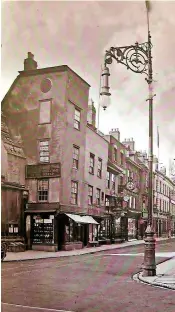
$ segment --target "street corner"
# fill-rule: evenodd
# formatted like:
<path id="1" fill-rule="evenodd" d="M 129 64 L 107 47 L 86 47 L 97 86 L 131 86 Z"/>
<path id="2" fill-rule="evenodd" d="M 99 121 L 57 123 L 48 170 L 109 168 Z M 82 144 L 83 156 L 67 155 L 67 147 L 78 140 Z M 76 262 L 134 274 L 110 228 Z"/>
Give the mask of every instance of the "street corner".
<path id="1" fill-rule="evenodd" d="M 146 284 L 151 286 L 164 288 L 167 289 L 175 290 L 175 276 L 166 275 L 162 274 L 158 274 L 155 276 L 143 276 L 143 272 L 141 271 L 139 272 L 133 276 L 133 280 L 139 282 Z"/>

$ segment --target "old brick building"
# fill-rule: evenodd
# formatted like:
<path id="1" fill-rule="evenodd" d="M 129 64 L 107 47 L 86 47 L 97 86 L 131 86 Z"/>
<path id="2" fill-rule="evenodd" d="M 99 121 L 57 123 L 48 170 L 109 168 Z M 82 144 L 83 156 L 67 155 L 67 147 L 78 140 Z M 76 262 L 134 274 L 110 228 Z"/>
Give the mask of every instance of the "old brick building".
<path id="1" fill-rule="evenodd" d="M 85 209 L 88 213 L 88 215 L 94 216 L 94 218 L 99 225 L 92 224 L 89 228 L 89 241 L 96 241 L 100 239 L 101 228 L 102 226 L 102 221 L 104 217 L 105 209 L 105 202 L 106 180 L 106 176 L 108 156 L 108 143 L 103 137 L 98 134 L 93 126 L 88 125 L 86 135 L 86 145 L 85 168 L 85 192 L 84 203 Z"/>
<path id="2" fill-rule="evenodd" d="M 142 152 L 137 152 L 135 148 L 135 142 L 132 137 L 131 139 L 126 139 L 123 143 L 126 147 L 128 149 L 126 161 L 126 177 L 127 181 L 132 180 L 134 187 L 132 190 L 127 190 L 128 202 L 128 214 L 127 212 L 128 220 L 128 235 L 127 233 L 128 238 L 139 238 L 139 236 L 143 237 L 146 227 L 147 223 L 145 222 L 144 215 L 144 209 L 147 213 L 148 201 L 148 164 L 147 155 Z"/>
<path id="3" fill-rule="evenodd" d="M 125 204 L 122 197 L 120 196 L 119 189 L 120 184 L 124 185 L 125 183 L 126 154 L 126 149 L 124 145 L 120 141 L 120 133 L 119 129 L 112 129 L 109 134 L 104 136 L 108 143 L 109 144 L 108 149 L 108 162 L 106 178 L 106 196 L 105 200 L 106 204 L 106 216 L 104 220 L 104 229 L 103 236 L 111 240 L 109 241 L 114 242 L 117 238 L 121 238 L 123 231 L 123 219 L 122 214 Z"/>
<path id="4" fill-rule="evenodd" d="M 27 161 L 26 174 L 26 185 L 29 189 L 29 201 L 25 212 L 26 218 L 26 235 L 28 248 L 49 250 L 81 248 L 85 233 L 79 232 L 79 225 L 86 223 L 90 224 L 95 221 L 85 218 L 88 212 L 86 205 L 84 205 L 84 200 L 87 191 L 85 187 L 85 151 L 86 139 L 87 123 L 89 85 L 80 77 L 66 65 L 48 68 L 37 69 L 37 64 L 33 56 L 29 51 L 27 59 L 24 62 L 24 70 L 19 73 L 2 103 L 2 108 L 7 117 L 7 123 L 9 127 L 15 135 L 20 135 Z M 79 216 L 83 214 L 83 218 Z"/>

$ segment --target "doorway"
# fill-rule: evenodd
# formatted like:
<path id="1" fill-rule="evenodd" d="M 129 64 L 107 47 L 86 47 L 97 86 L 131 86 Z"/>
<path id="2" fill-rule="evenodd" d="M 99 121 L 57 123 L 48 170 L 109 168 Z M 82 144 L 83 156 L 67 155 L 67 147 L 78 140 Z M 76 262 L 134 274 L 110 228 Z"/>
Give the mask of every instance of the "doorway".
<path id="1" fill-rule="evenodd" d="M 61 250 L 63 245 L 64 245 L 65 241 L 65 225 L 67 220 L 66 220 L 67 218 L 63 215 L 61 216 L 59 216 L 58 219 L 58 250 Z"/>
<path id="2" fill-rule="evenodd" d="M 89 224 L 82 224 L 81 227 L 81 241 L 82 241 L 84 246 L 87 246 L 88 242 L 89 234 Z"/>

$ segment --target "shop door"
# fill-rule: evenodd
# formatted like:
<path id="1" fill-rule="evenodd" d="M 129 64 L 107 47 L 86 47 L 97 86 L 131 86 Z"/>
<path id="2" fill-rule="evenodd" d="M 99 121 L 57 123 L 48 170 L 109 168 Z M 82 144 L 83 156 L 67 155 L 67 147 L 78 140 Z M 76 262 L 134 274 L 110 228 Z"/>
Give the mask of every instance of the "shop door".
<path id="1" fill-rule="evenodd" d="M 58 222 L 58 250 L 61 250 L 63 245 L 65 241 L 65 223 L 61 221 L 63 220 L 59 219 Z"/>
<path id="2" fill-rule="evenodd" d="M 126 217 L 121 217 L 121 238 L 127 241 L 128 241 L 128 218 Z"/>
<path id="3" fill-rule="evenodd" d="M 81 241 L 82 241 L 84 246 L 87 246 L 89 237 L 89 224 L 83 224 L 81 227 Z"/>

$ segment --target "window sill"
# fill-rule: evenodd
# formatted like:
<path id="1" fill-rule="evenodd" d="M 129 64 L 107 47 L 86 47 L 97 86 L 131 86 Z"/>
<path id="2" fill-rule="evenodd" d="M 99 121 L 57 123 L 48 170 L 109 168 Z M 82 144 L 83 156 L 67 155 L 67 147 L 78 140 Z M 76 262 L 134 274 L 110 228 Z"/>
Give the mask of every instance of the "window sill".
<path id="1" fill-rule="evenodd" d="M 48 122 L 38 123 L 38 126 L 43 125 L 51 124 L 51 121 Z"/>
<path id="2" fill-rule="evenodd" d="M 49 162 L 44 162 L 40 161 L 39 160 L 38 165 L 41 164 L 50 164 L 50 160 Z"/>
<path id="3" fill-rule="evenodd" d="M 47 201 L 42 200 L 44 201 L 39 201 L 39 199 L 37 203 L 48 203 L 48 199 Z"/>

